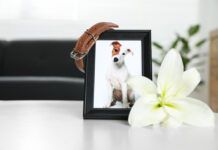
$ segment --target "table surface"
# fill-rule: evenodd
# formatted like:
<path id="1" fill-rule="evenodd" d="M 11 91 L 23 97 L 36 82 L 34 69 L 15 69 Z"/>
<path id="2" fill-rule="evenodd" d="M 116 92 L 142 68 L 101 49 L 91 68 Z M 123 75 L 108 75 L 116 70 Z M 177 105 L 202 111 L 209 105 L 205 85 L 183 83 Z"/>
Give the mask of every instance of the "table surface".
<path id="1" fill-rule="evenodd" d="M 147 150 L 196 150 L 218 150 L 218 123 L 217 119 L 215 128 L 199 128 L 195 127 L 165 128 L 135 128 L 128 126 L 127 121 L 115 120 L 83 120 L 82 115 L 82 102 L 74 101 L 0 101 L 0 150 L 78 150 Z M 215 118 L 218 118 L 217 113 Z"/>

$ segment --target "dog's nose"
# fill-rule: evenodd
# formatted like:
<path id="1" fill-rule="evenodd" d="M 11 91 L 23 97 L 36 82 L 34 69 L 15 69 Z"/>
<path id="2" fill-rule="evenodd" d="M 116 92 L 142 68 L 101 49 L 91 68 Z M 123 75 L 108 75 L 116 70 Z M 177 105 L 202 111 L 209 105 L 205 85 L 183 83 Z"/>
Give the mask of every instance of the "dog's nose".
<path id="1" fill-rule="evenodd" d="M 116 56 L 114 59 L 114 62 L 117 62 L 118 60 L 118 58 Z"/>

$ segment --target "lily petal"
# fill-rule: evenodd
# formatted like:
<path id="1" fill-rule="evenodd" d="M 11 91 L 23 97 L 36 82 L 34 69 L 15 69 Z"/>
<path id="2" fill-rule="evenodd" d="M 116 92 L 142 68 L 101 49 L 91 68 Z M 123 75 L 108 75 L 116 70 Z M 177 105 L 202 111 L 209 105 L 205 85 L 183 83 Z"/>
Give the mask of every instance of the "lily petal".
<path id="1" fill-rule="evenodd" d="M 201 101 L 196 99 L 186 97 L 184 98 L 176 98 L 173 100 L 167 102 L 169 103 L 165 106 L 164 107 L 166 112 L 171 116 L 177 120 L 182 122 L 186 124 L 197 126 L 204 127 L 214 126 L 215 120 L 214 114 L 208 106 L 208 105 Z"/>
<path id="2" fill-rule="evenodd" d="M 127 82 L 127 84 L 131 87 L 132 87 L 133 90 L 141 96 L 145 96 L 149 94 L 153 94 L 155 95 L 157 94 L 156 85 L 149 79 L 145 77 L 141 76 L 135 76 L 130 78 L 129 78 Z"/>
<path id="3" fill-rule="evenodd" d="M 179 53 L 175 50 L 170 50 L 165 57 L 161 65 L 158 76 L 157 83 L 158 92 L 159 94 L 163 94 L 163 92 L 165 96 L 170 96 L 175 94 L 178 88 L 178 83 L 180 83 L 182 78 L 183 69 L 184 69 L 181 57 Z"/>
<path id="4" fill-rule="evenodd" d="M 177 92 L 176 96 L 180 97 L 183 96 L 185 97 L 192 93 L 192 92 L 196 87 L 199 83 L 201 79 L 199 72 L 194 68 L 190 69 L 184 72 L 182 76 L 182 81 L 180 87 Z"/>
<path id="5" fill-rule="evenodd" d="M 166 117 L 166 114 L 161 107 L 158 107 L 158 101 L 153 101 L 147 100 L 148 98 L 143 97 L 139 99 L 138 99 L 133 106 L 130 112 L 129 116 L 128 121 L 131 126 L 140 127 L 141 127 L 158 124 Z"/>

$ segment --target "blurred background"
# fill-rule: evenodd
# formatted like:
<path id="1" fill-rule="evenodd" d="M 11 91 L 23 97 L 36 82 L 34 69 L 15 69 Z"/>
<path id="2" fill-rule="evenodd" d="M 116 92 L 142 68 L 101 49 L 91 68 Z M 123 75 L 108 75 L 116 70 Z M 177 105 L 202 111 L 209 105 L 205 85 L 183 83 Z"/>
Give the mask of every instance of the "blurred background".
<path id="1" fill-rule="evenodd" d="M 148 29 L 152 30 L 153 52 L 152 50 L 154 65 L 154 80 L 155 78 L 155 74 L 158 70 L 158 64 L 161 60 L 163 55 L 170 47 L 174 47 L 180 50 L 184 55 L 184 60 L 187 60 L 187 68 L 188 68 L 200 60 L 200 67 L 197 66 L 202 75 L 202 83 L 193 95 L 201 99 L 206 102 L 208 102 L 209 74 L 209 58 L 210 32 L 218 28 L 218 0 L 133 0 L 127 0 L 123 1 L 111 0 L 106 1 L 104 0 L 0 0 L 0 39 L 4 40 L 33 39 L 77 39 L 79 35 L 83 33 L 85 29 L 97 22 L 104 21 L 110 21 L 119 24 L 121 29 Z"/>

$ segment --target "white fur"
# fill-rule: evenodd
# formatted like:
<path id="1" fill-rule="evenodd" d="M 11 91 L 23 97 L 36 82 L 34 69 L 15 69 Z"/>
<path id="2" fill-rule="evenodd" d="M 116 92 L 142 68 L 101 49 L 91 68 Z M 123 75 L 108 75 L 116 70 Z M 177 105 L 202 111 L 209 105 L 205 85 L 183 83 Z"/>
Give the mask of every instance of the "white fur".
<path id="1" fill-rule="evenodd" d="M 108 101 L 106 105 L 106 107 L 110 107 L 111 101 L 112 103 L 113 93 L 113 88 L 120 89 L 122 92 L 123 100 L 122 106 L 123 104 L 123 108 L 129 108 L 129 105 L 127 101 L 127 84 L 126 82 L 130 75 L 125 63 L 125 59 L 124 61 L 125 56 L 129 53 L 131 53 L 130 51 L 124 50 L 126 51 L 121 51 L 119 54 L 112 57 L 111 64 L 109 67 L 107 74 L 108 88 Z M 115 62 L 113 61 L 115 57 L 119 59 L 118 62 Z M 116 106 L 112 107 L 110 108 L 115 108 Z M 125 53 L 125 55 L 122 54 Z"/>

